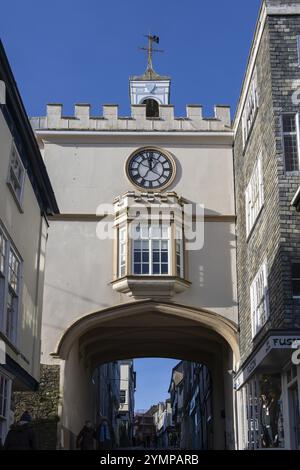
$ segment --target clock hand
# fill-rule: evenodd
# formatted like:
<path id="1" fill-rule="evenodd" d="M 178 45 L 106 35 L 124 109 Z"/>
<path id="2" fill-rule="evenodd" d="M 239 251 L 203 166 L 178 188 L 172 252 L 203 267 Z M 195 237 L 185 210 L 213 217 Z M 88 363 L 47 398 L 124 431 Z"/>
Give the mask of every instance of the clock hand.
<path id="1" fill-rule="evenodd" d="M 156 170 L 155 172 L 153 167 L 151 170 L 151 171 L 159 176 L 161 176 Z"/>
<path id="2" fill-rule="evenodd" d="M 152 168 L 152 172 L 155 167 L 156 169 L 156 166 L 160 163 L 158 160 Z"/>

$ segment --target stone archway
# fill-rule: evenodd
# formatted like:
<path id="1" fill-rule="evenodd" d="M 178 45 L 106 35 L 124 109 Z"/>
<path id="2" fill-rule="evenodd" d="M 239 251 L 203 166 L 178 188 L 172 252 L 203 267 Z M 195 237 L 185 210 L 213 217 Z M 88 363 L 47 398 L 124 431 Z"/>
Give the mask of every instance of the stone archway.
<path id="1" fill-rule="evenodd" d="M 91 375 L 97 365 L 121 359 L 143 357 L 168 357 L 185 360 L 190 360 L 207 364 L 211 371 L 213 383 L 214 443 L 215 449 L 231 448 L 235 447 L 234 424 L 234 397 L 231 377 L 227 371 L 231 369 L 236 369 L 239 359 L 236 324 L 210 311 L 173 303 L 143 300 L 112 307 L 85 315 L 76 321 L 64 332 L 53 355 L 61 361 L 61 394 L 62 398 L 61 421 L 64 448 L 72 447 L 70 437 L 76 435 L 84 421 L 93 417 Z"/>

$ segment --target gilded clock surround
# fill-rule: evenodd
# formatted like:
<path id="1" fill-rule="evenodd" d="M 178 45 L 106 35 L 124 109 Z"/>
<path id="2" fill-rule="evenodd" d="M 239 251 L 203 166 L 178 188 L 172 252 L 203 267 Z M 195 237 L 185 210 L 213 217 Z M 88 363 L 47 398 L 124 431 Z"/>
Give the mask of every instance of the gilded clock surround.
<path id="1" fill-rule="evenodd" d="M 125 169 L 126 175 L 131 184 L 140 191 L 145 192 L 159 192 L 165 189 L 170 186 L 173 182 L 176 176 L 176 165 L 174 157 L 172 156 L 170 152 L 166 150 L 159 147 L 153 146 L 142 147 L 137 149 L 132 153 L 128 157 L 125 165 Z M 137 155 L 146 151 L 157 151 L 161 153 L 170 163 L 172 170 L 171 174 L 167 181 L 160 186 L 155 188 L 145 187 L 138 185 L 134 180 L 130 174 L 130 168 L 129 170 L 130 163 Z"/>

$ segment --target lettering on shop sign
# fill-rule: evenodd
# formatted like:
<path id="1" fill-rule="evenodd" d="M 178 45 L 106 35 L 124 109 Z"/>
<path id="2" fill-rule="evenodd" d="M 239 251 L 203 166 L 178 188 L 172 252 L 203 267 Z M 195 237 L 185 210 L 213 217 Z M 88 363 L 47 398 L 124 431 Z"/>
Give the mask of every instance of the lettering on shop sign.
<path id="1" fill-rule="evenodd" d="M 256 358 L 254 358 L 247 367 L 247 374 L 251 374 L 251 372 L 255 369 L 256 365 Z"/>
<path id="2" fill-rule="evenodd" d="M 272 338 L 274 348 L 292 348 L 294 342 L 299 341 L 299 337 L 274 337 L 276 338 Z"/>

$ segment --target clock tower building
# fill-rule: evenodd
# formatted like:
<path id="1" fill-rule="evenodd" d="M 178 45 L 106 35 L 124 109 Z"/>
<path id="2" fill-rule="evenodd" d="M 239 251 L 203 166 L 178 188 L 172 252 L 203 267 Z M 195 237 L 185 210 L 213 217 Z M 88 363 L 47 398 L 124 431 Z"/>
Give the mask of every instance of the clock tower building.
<path id="1" fill-rule="evenodd" d="M 50 218 L 43 309 L 42 344 L 42 369 L 56 374 L 60 392 L 57 402 L 59 418 L 59 448 L 70 448 L 87 418 L 96 424 L 99 416 L 95 407 L 95 386 L 91 378 L 99 364 L 140 357 L 169 357 L 206 364 L 211 372 L 213 386 L 212 413 L 213 445 L 215 449 L 235 448 L 235 407 L 232 377 L 227 370 L 237 370 L 239 359 L 237 336 L 237 309 L 235 255 L 235 216 L 232 149 L 233 137 L 229 107 L 221 105 L 215 106 L 213 117 L 203 117 L 201 105 L 187 105 L 185 117 L 174 117 L 174 106 L 170 104 L 170 78 L 156 74 L 152 64 L 153 43 L 158 43 L 157 36 L 148 36 L 148 59 L 145 74 L 130 78 L 131 117 L 119 116 L 118 105 L 103 105 L 103 114 L 93 116 L 89 104 L 76 104 L 74 116 L 64 116 L 61 104 L 48 104 L 46 117 L 32 118 L 32 124 L 57 198 L 61 213 Z"/>

